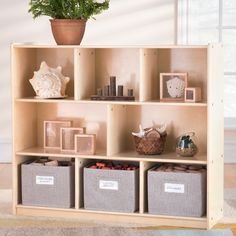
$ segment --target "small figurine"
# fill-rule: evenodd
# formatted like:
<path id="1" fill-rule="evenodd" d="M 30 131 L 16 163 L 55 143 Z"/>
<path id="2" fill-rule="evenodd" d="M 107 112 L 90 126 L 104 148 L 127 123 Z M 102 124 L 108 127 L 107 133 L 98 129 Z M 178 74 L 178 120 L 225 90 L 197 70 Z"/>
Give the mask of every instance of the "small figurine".
<path id="1" fill-rule="evenodd" d="M 194 132 L 189 132 L 191 133 L 187 133 L 177 138 L 176 151 L 177 154 L 184 157 L 190 157 L 194 156 L 197 152 L 198 150 L 196 145 L 194 141 L 193 141 L 195 134 Z"/>
<path id="2" fill-rule="evenodd" d="M 118 85 L 118 93 L 117 91 L 116 80 L 116 76 L 110 76 L 110 84 L 104 86 L 104 89 L 100 88 L 97 89 L 97 94 L 91 96 L 91 100 L 111 101 L 134 101 L 135 99 L 134 93 L 133 89 L 128 89 L 127 92 L 127 96 L 124 96 L 123 89 L 124 91 L 124 86 L 122 85 Z"/>
<path id="3" fill-rule="evenodd" d="M 48 66 L 46 62 L 43 61 L 40 66 L 39 70 L 34 72 L 34 75 L 30 82 L 36 94 L 36 98 L 40 98 L 44 99 L 49 98 L 62 98 L 66 97 L 65 90 L 66 90 L 66 86 L 70 79 L 69 77 L 65 77 L 61 72 L 62 72 L 62 67 L 58 66 L 57 68 L 52 68 Z"/>

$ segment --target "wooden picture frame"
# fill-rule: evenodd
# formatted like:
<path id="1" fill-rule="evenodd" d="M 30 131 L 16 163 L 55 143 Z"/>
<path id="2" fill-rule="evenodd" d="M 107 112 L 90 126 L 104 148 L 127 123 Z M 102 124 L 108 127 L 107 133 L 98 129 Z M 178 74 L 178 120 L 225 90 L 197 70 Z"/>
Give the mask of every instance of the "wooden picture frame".
<path id="1" fill-rule="evenodd" d="M 86 128 L 84 127 L 64 127 L 60 129 L 60 147 L 61 151 L 74 151 L 75 149 L 75 135 L 80 134 L 85 134 L 86 132 Z"/>
<path id="2" fill-rule="evenodd" d="M 201 88 L 199 87 L 193 87 L 189 88 L 185 88 L 185 102 L 200 102 L 202 100 L 201 95 Z"/>
<path id="3" fill-rule="evenodd" d="M 51 121 L 48 120 L 44 121 L 44 148 L 59 149 L 60 149 L 60 142 L 61 144 L 60 137 L 60 129 L 64 127 L 71 127 L 72 123 L 72 121 L 68 120 L 55 120 Z"/>
<path id="4" fill-rule="evenodd" d="M 78 134 L 80 135 L 75 135 L 75 151 L 77 154 L 86 155 L 93 155 L 95 154 L 96 146 L 96 135 L 94 134 Z"/>
<path id="5" fill-rule="evenodd" d="M 187 86 L 187 79 L 188 81 L 187 73 L 160 73 L 160 101 L 184 101 L 185 95 L 185 89 Z"/>

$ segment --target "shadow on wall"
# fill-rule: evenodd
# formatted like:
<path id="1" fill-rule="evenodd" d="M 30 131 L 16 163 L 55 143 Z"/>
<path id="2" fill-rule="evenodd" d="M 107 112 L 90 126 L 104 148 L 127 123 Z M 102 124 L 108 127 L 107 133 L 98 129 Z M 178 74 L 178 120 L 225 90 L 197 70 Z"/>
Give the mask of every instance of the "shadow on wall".
<path id="1" fill-rule="evenodd" d="M 175 7 L 175 0 L 136 0 L 135 3 L 131 0 L 111 0 L 110 9 L 97 17 L 95 21 L 91 20 L 87 23 L 87 27 L 83 42 L 85 44 L 111 44 L 115 45 L 124 44 L 128 45 L 135 44 L 173 44 L 174 42 L 174 29 L 175 23 L 174 19 Z"/>
<path id="2" fill-rule="evenodd" d="M 97 17 L 96 20 L 89 20 L 83 42 L 83 44 L 123 45 L 146 44 L 170 44 L 174 43 L 174 24 L 175 0 L 122 0 L 111 0 L 110 5 L 110 9 Z M 0 110 L 1 114 L 0 121 L 0 139 L 10 139 L 11 135 L 11 93 L 10 82 L 11 78 L 10 71 L 10 44 L 14 42 L 26 42 L 55 43 L 51 34 L 50 24 L 47 17 L 41 17 L 34 21 L 28 11 L 28 6 L 29 0 L 10 0 L 8 1 L 2 1 L 0 12 L 1 17 L 5 20 L 0 22 L 0 52 L 0 70 L 1 74 L 0 87 Z"/>

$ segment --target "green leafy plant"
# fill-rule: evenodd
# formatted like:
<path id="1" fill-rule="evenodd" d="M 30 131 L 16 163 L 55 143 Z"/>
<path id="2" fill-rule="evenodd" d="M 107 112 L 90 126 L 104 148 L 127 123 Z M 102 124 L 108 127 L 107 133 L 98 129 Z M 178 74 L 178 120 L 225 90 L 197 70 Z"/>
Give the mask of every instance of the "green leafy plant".
<path id="1" fill-rule="evenodd" d="M 82 19 L 86 20 L 90 18 L 95 18 L 92 16 L 99 14 L 104 10 L 108 9 L 109 7 L 109 0 L 104 0 L 104 2 L 100 3 L 93 0 L 30 0 L 29 7 L 30 5 L 29 12 L 33 14 L 33 18 L 36 18 L 43 15 L 48 16 L 54 19 Z"/>

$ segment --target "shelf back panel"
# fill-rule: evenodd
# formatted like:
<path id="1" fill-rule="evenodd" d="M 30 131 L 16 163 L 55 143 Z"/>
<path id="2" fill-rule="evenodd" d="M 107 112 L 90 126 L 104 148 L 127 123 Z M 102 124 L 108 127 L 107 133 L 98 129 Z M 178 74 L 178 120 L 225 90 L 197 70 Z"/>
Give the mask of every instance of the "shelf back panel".
<path id="1" fill-rule="evenodd" d="M 34 72 L 37 72 L 40 68 L 41 62 L 45 61 L 49 67 L 56 68 L 61 65 L 62 69 L 62 74 L 71 79 L 67 85 L 66 94 L 70 97 L 74 97 L 74 53 L 73 49 L 67 48 L 69 49 L 57 48 L 41 48 L 37 49 L 33 48 L 12 48 L 12 68 L 13 74 L 12 72 L 13 82 L 13 98 L 19 98 L 32 97 L 36 96 L 35 92 L 29 81 L 34 76 Z"/>
<path id="2" fill-rule="evenodd" d="M 61 49 L 52 48 L 50 49 L 37 49 L 36 57 L 37 69 L 38 70 L 42 61 L 45 61 L 48 65 L 49 66 L 55 68 L 59 66 L 63 67 L 62 68 L 62 74 L 65 76 L 70 78 L 70 80 L 68 84 L 67 83 L 66 93 L 68 96 L 73 97 L 74 95 L 74 53 L 73 49 L 67 49 L 59 48 Z"/>
<path id="3" fill-rule="evenodd" d="M 133 138 L 131 132 L 139 132 L 139 124 L 141 124 L 143 128 L 153 127 L 153 125 L 159 127 L 165 124 L 167 125 L 167 139 L 166 144 L 165 151 L 170 152 L 174 152 L 175 150 L 176 138 L 181 135 L 188 132 L 195 132 L 197 145 L 199 149 L 199 154 L 207 153 L 207 109 L 204 107 L 173 107 L 171 108 L 167 106 L 157 107 L 150 105 L 145 106 L 129 106 L 127 110 L 127 122 L 128 122 L 126 134 L 127 136 L 127 144 L 129 145 L 129 149 L 134 149 L 134 143 Z"/>
<path id="4" fill-rule="evenodd" d="M 207 49 L 200 49 L 192 48 L 194 49 L 178 48 L 172 49 L 158 49 L 158 65 L 157 65 L 159 73 L 188 73 L 188 87 L 200 87 L 202 91 L 202 97 L 203 101 L 207 101 Z M 158 94 L 154 96 L 160 97 L 159 90 L 157 90 Z"/>
<path id="5" fill-rule="evenodd" d="M 104 88 L 104 86 L 110 84 L 110 76 L 116 76 L 116 85 L 124 85 L 124 95 L 127 96 L 127 89 L 134 89 L 134 95 L 137 101 L 139 98 L 139 91 L 140 69 L 140 49 L 127 49 L 117 48 L 115 49 L 95 49 L 95 66 L 96 88 Z"/>
<path id="6" fill-rule="evenodd" d="M 37 104 L 37 111 L 38 115 L 37 124 L 37 139 L 38 141 L 37 146 L 43 146 L 44 128 L 43 124 L 44 120 L 72 120 L 72 127 L 86 127 L 86 134 L 96 134 L 96 142 L 97 150 L 104 150 L 106 154 L 106 135 L 107 133 L 106 106 L 101 105 L 75 104 L 70 104 L 68 107 L 66 103 L 59 104 L 52 103 L 46 104 L 40 103 L 42 104 Z"/>

